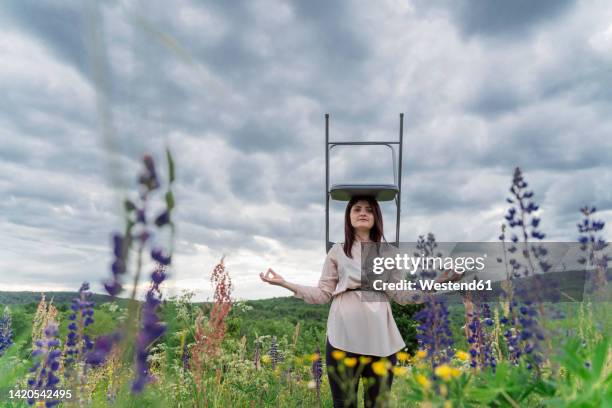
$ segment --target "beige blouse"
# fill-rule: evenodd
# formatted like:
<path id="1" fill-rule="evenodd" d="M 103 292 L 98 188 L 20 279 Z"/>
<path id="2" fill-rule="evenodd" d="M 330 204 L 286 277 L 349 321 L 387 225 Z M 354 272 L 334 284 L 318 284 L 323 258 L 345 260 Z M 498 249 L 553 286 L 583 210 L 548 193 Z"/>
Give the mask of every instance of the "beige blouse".
<path id="1" fill-rule="evenodd" d="M 297 290 L 294 296 L 310 304 L 325 304 L 333 297 L 327 323 L 327 335 L 330 343 L 333 347 L 350 352 L 374 356 L 388 356 L 401 350 L 406 346 L 400 334 L 392 314 L 389 298 L 401 304 L 416 303 L 420 292 L 403 290 L 388 290 L 384 292 L 371 292 L 367 295 L 377 294 L 381 301 L 372 301 L 370 296 L 367 301 L 361 301 L 362 291 L 345 291 L 350 288 L 359 288 L 361 284 L 361 243 L 357 240 L 352 247 L 352 259 L 347 257 L 343 250 L 343 244 L 337 243 L 331 248 L 325 260 L 322 273 L 317 286 L 296 285 Z M 397 282 L 403 277 L 398 274 L 393 274 L 388 282 Z"/>

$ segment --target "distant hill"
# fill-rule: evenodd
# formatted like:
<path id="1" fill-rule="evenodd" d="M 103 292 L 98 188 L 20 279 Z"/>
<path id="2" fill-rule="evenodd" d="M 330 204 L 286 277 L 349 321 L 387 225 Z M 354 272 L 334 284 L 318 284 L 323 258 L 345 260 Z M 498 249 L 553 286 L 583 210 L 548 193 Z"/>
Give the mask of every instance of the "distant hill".
<path id="1" fill-rule="evenodd" d="M 20 291 L 16 292 L 0 291 L 0 304 L 9 305 L 16 305 L 34 303 L 38 303 L 41 298 L 41 292 Z M 53 291 L 49 292 L 44 292 L 46 300 L 51 300 L 53 297 L 53 302 L 56 304 L 70 303 L 75 297 L 78 297 L 78 292 L 66 292 L 58 291 L 56 292 Z M 98 304 L 109 302 L 113 300 L 109 295 L 94 293 L 90 299 Z M 127 301 L 127 299 L 120 299 L 120 301 Z"/>
<path id="2" fill-rule="evenodd" d="M 308 307 L 304 308 L 305 303 L 301 300 L 288 296 L 254 300 L 246 300 L 244 303 L 255 308 L 261 312 L 262 317 L 278 317 L 278 313 L 286 313 L 289 311 L 299 318 L 320 317 L 321 313 L 326 314 L 330 305 L 308 305 Z M 39 302 L 41 298 L 41 292 L 19 291 L 0 291 L 0 304 L 5 305 L 22 305 Z M 78 292 L 51 291 L 44 292 L 46 301 L 53 299 L 55 305 L 68 304 L 76 297 L 78 297 Z M 123 306 L 130 300 L 126 298 L 114 298 L 105 294 L 92 293 L 91 300 L 98 304 L 106 303 L 114 301 Z M 209 304 L 212 302 L 194 302 L 193 305 L 200 305 Z"/>

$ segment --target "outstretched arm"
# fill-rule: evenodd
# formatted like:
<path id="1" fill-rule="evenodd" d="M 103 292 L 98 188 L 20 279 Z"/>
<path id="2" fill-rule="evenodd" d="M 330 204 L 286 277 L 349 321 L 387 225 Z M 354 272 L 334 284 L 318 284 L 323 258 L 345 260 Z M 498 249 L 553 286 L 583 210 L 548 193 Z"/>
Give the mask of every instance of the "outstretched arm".
<path id="1" fill-rule="evenodd" d="M 283 287 L 290 290 L 295 294 L 297 291 L 297 285 L 289 282 L 285 280 L 282 276 L 278 274 L 270 268 L 264 273 L 260 273 L 260 277 L 263 281 L 268 283 L 272 285 Z"/>
<path id="2" fill-rule="evenodd" d="M 325 261 L 322 273 L 317 286 L 309 286 L 296 284 L 285 281 L 281 276 L 269 268 L 266 273 L 259 273 L 262 280 L 271 284 L 283 287 L 291 290 L 296 298 L 301 299 L 310 304 L 324 304 L 329 302 L 337 285 L 338 279 L 338 272 L 336 258 L 332 248 Z"/>

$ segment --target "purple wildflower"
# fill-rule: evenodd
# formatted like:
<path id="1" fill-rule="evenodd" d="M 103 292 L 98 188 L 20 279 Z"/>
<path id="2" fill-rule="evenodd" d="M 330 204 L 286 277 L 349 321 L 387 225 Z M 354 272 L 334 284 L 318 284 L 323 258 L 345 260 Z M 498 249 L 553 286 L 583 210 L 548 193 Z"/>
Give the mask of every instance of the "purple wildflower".
<path id="1" fill-rule="evenodd" d="M 442 298 L 429 295 L 424 303 L 424 308 L 414 315 L 414 319 L 420 323 L 417 327 L 417 333 L 416 337 L 420 348 L 427 351 L 427 357 L 430 361 L 432 368 L 448 362 L 454 353 L 452 346 L 454 343 L 450 326 L 449 313 L 446 304 Z"/>
<path id="2" fill-rule="evenodd" d="M 420 348 L 427 350 L 427 357 L 430 361 L 432 369 L 443 363 L 448 362 L 454 353 L 452 347 L 454 343 L 450 327 L 449 314 L 446 304 L 442 298 L 431 295 L 427 295 L 423 304 L 423 308 L 414 315 L 414 319 L 420 323 L 417 327 L 417 333 L 416 337 Z M 428 233 L 426 240 L 423 235 L 419 236 L 416 247 L 421 253 L 415 253 L 415 256 L 431 256 L 442 257 L 441 253 L 436 251 L 437 245 L 435 237 L 433 233 Z M 437 271 L 423 269 L 420 274 L 422 278 L 429 279 L 435 277 Z"/>
<path id="3" fill-rule="evenodd" d="M 122 286 L 120 282 L 120 276 L 126 272 L 127 255 L 129 242 L 123 235 L 117 233 L 112 236 L 114 258 L 111 269 L 112 271 L 112 281 L 104 283 L 104 287 L 109 294 L 114 297 L 122 291 Z"/>
<path id="4" fill-rule="evenodd" d="M 532 275 L 536 272 L 533 262 L 536 261 L 543 272 L 550 270 L 551 266 L 547 261 L 545 257 L 547 250 L 541 245 L 532 245 L 527 250 L 527 243 L 530 237 L 541 241 L 546 235 L 537 229 L 540 223 L 541 219 L 533 214 L 540 208 L 533 200 L 534 192 L 525 190 L 528 185 L 519 167 L 516 167 L 514 171 L 513 180 L 510 190 L 512 197 L 506 199 L 512 205 L 505 216 L 506 221 L 509 228 L 518 230 L 518 234 L 512 234 L 510 239 L 512 243 L 508 250 L 511 253 L 515 253 L 518 249 L 517 245 L 520 241 L 524 243 L 524 249 L 520 252 L 525 260 L 525 264 L 521 264 L 518 260 L 513 258 L 510 263 L 513 269 L 513 277 L 527 276 Z M 504 241 L 505 235 L 505 230 L 500 237 L 500 240 Z"/>
<path id="5" fill-rule="evenodd" d="M 316 357 L 312 363 L 311 370 L 315 384 L 317 395 L 317 400 L 320 406 L 320 393 L 322 381 L 322 375 L 323 373 L 321 359 L 321 355 L 319 346 L 317 344 L 315 355 Z"/>
<path id="6" fill-rule="evenodd" d="M 151 250 L 151 258 L 153 259 L 162 265 L 169 265 L 171 261 L 171 256 L 168 256 L 164 255 L 162 250 L 158 248 L 155 248 Z"/>
<path id="7" fill-rule="evenodd" d="M 13 336 L 12 323 L 10 311 L 8 307 L 5 307 L 2 318 L 0 321 L 0 357 L 4 354 L 7 349 L 13 344 Z"/>
<path id="8" fill-rule="evenodd" d="M 270 350 L 269 348 L 268 355 L 270 356 L 272 369 L 275 369 L 278 363 L 283 361 L 283 355 L 278 349 L 277 339 L 276 336 L 272 336 Z"/>
<path id="9" fill-rule="evenodd" d="M 82 357 L 93 348 L 93 344 L 87 334 L 85 334 L 85 328 L 94 323 L 93 316 L 95 303 L 90 301 L 91 292 L 89 292 L 89 283 L 84 281 L 79 290 L 79 297 L 73 299 L 71 306 L 72 313 L 69 316 L 70 323 L 68 327 L 69 332 L 66 343 L 66 355 L 65 364 L 68 366 Z"/>
<path id="10" fill-rule="evenodd" d="M 427 257 L 431 256 L 440 257 L 443 255 L 438 251 L 437 253 L 435 252 L 438 245 L 435 238 L 434 233 L 428 233 L 426 238 L 422 235 L 419 236 L 417 240 L 416 247 L 419 252 L 415 252 L 413 256 L 418 257 L 424 256 Z M 435 278 L 436 272 L 433 270 L 422 269 L 420 275 L 423 278 Z"/>
<path id="11" fill-rule="evenodd" d="M 169 211 L 166 210 L 159 215 L 158 216 L 155 220 L 155 224 L 159 227 L 160 227 L 169 223 L 170 221 L 170 215 Z"/>
<path id="12" fill-rule="evenodd" d="M 126 222 L 125 233 L 113 235 L 113 245 L 112 280 L 103 285 L 111 296 L 115 296 L 123 290 L 120 275 L 127 273 L 128 255 L 133 241 L 138 243 L 137 253 L 139 268 L 136 272 L 132 287 L 132 301 L 136 296 L 136 290 L 141 271 L 142 256 L 151 241 L 152 232 L 150 228 L 150 220 L 154 219 L 157 227 L 171 223 L 170 214 L 174 204 L 174 197 L 170 187 L 174 179 L 174 165 L 170 152 L 166 151 L 169 168 L 169 185 L 165 194 L 166 208 L 158 217 L 151 217 L 147 212 L 149 193 L 160 187 L 160 184 L 153 159 L 150 155 L 144 155 L 143 160 L 144 168 L 137 179 L 141 187 L 138 201 L 125 200 Z M 163 267 L 171 263 L 171 253 L 166 253 L 157 247 L 151 249 L 151 256 L 160 266 L 151 274 L 152 284 L 146 295 L 146 300 L 142 308 L 139 331 L 136 338 L 136 377 L 132 385 L 133 391 L 141 391 L 152 378 L 149 374 L 147 364 L 148 349 L 153 342 L 165 332 L 165 326 L 155 314 L 162 298 L 158 286 L 168 277 Z M 130 308 L 128 319 L 113 333 L 98 337 L 85 356 L 86 362 L 91 365 L 100 365 L 104 363 L 116 344 L 124 340 L 125 334 L 131 332 L 128 327 L 137 320 L 136 308 Z"/>
<path id="13" fill-rule="evenodd" d="M 481 301 L 476 307 L 476 311 L 471 317 L 468 325 L 469 333 L 468 342 L 470 346 L 471 364 L 472 367 L 490 367 L 494 370 L 497 363 L 492 348 L 492 336 L 486 328 L 493 325 L 489 305 Z"/>
<path id="14" fill-rule="evenodd" d="M 146 295 L 146 300 L 142 310 L 141 319 L 141 327 L 136 340 L 136 377 L 132 384 L 132 392 L 142 392 L 144 388 L 154 378 L 150 375 L 147 360 L 149 354 L 148 351 L 151 345 L 165 333 L 166 329 L 166 325 L 161 321 L 157 315 L 157 311 L 158 307 L 161 302 L 161 293 L 158 286 L 163 282 L 166 275 L 161 264 L 152 274 L 152 283 L 150 288 Z"/>
<path id="15" fill-rule="evenodd" d="M 190 356 L 189 349 L 186 343 L 186 341 L 183 345 L 182 354 L 182 365 L 184 370 L 188 370 L 189 368 L 189 362 Z"/>
<path id="16" fill-rule="evenodd" d="M 592 283 L 588 289 L 591 293 L 597 289 L 605 288 L 609 279 L 611 278 L 608 274 L 608 263 L 610 259 L 608 255 L 604 253 L 604 249 L 609 245 L 601 235 L 606 223 L 600 220 L 593 220 L 592 215 L 597 211 L 595 207 L 584 206 L 580 211 L 584 217 L 583 221 L 577 224 L 580 235 L 577 241 L 581 244 L 580 248 L 585 255 L 580 258 L 578 262 L 584 265 L 588 264 L 594 268 L 593 273 L 589 280 Z"/>
<path id="17" fill-rule="evenodd" d="M 254 366 L 257 371 L 260 368 L 261 364 L 261 345 L 260 343 L 257 339 L 255 342 L 255 347 L 253 359 Z"/>
<path id="18" fill-rule="evenodd" d="M 156 190 L 159 186 L 159 181 L 157 177 L 156 171 L 153 159 L 150 155 L 145 155 L 143 158 L 143 162 L 145 166 L 145 170 L 141 174 L 139 178 L 139 182 L 149 191 Z"/>
<path id="19" fill-rule="evenodd" d="M 28 387 L 32 390 L 47 390 L 54 391 L 60 380 L 56 374 L 60 364 L 59 359 L 62 353 L 59 349 L 60 343 L 57 337 L 59 332 L 57 322 L 49 323 L 44 332 L 45 336 L 43 340 L 38 340 L 35 344 L 36 347 L 32 353 L 32 357 L 36 357 L 35 362 L 29 372 L 33 374 L 28 380 Z M 59 404 L 60 400 L 49 399 L 44 400 L 46 407 L 51 407 Z M 28 404 L 31 405 L 38 401 L 32 398 L 28 400 Z"/>
<path id="20" fill-rule="evenodd" d="M 112 350 L 113 346 L 121 340 L 122 336 L 120 332 L 117 331 L 109 335 L 99 336 L 96 340 L 91 350 L 87 354 L 85 358 L 86 363 L 94 366 L 98 366 L 103 364 L 106 360 Z"/>
<path id="21" fill-rule="evenodd" d="M 519 281 L 514 283 L 512 291 L 505 294 L 510 305 L 510 312 L 505 325 L 510 327 L 503 332 L 508 348 L 509 359 L 516 364 L 521 356 L 526 357 L 530 363 L 540 363 L 543 359 L 542 351 L 539 342 L 545 338 L 545 332 L 541 322 L 543 309 L 541 297 L 545 283 L 541 274 L 536 274 L 536 264 L 543 273 L 549 272 L 551 266 L 547 259 L 548 250 L 541 244 L 529 244 L 530 237 L 540 241 L 546 236 L 538 229 L 541 219 L 532 214 L 540 208 L 533 200 L 534 192 L 525 190 L 528 186 L 521 171 L 517 166 L 514 171 L 513 181 L 510 190 L 513 197 L 507 200 L 512 206 L 505 217 L 508 227 L 518 233 L 521 237 L 520 242 L 516 234 L 512 235 L 511 244 L 507 251 L 509 253 L 507 263 L 512 269 L 509 279 L 533 275 L 529 282 Z M 500 238 L 506 250 L 505 241 L 505 227 Z M 523 256 L 521 261 L 512 257 L 517 252 Z M 549 279 L 546 284 L 549 288 L 556 283 Z M 520 299 L 523 303 L 519 304 L 516 299 Z"/>

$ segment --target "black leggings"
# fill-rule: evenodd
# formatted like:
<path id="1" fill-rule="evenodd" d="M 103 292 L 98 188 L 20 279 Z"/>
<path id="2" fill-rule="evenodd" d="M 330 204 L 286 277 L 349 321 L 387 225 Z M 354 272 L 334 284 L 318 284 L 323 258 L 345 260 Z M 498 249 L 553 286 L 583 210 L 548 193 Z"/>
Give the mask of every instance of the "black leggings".
<path id="1" fill-rule="evenodd" d="M 357 358 L 357 364 L 351 368 L 332 358 L 332 350 L 339 350 L 331 345 L 327 338 L 326 353 L 326 359 L 327 373 L 331 389 L 334 408 L 357 407 L 357 401 L 359 381 L 359 376 L 363 379 L 364 393 L 364 407 L 371 408 L 385 406 L 384 398 L 386 392 L 390 391 L 393 380 L 393 374 L 392 367 L 398 362 L 395 353 L 385 358 L 393 365 L 387 371 L 386 376 L 380 376 L 373 372 L 371 364 L 385 357 L 363 355 L 355 353 L 347 352 L 345 358 Z M 362 364 L 359 359 L 361 356 L 369 357 L 370 361 L 366 364 Z"/>

